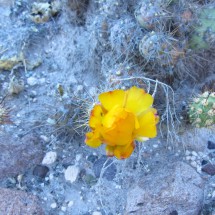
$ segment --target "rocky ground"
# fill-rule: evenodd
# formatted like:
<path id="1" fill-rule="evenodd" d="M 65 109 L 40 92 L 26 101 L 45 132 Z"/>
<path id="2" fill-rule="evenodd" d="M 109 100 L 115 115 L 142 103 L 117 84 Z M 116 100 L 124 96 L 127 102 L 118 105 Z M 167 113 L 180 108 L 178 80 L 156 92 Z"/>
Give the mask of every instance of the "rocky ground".
<path id="1" fill-rule="evenodd" d="M 135 21 L 133 14 L 137 1 L 70 1 L 0 0 L 0 82 L 2 105 L 10 109 L 9 114 L 11 122 L 1 126 L 0 143 L 0 215 L 28 215 L 32 214 L 63 215 L 109 215 L 113 214 L 162 215 L 215 215 L 215 139 L 214 128 L 195 128 L 187 122 L 185 110 L 189 100 L 208 80 L 214 80 L 214 64 L 208 63 L 204 68 L 208 69 L 208 73 L 199 75 L 198 81 L 191 80 L 189 75 L 183 74 L 184 80 L 179 78 L 173 81 L 169 76 L 165 77 L 160 74 L 150 74 L 147 66 L 136 53 L 135 41 L 142 37 L 144 32 Z M 121 160 L 106 157 L 104 148 L 95 149 L 87 147 L 84 142 L 88 114 L 99 92 L 119 87 L 126 88 L 132 85 L 137 85 L 148 89 L 151 93 L 155 92 L 155 104 L 162 115 L 158 137 L 143 143 L 137 143 L 135 152 L 129 159 Z M 131 33 L 132 40 L 127 41 L 122 39 Z M 213 53 L 205 53 L 209 60 Z M 192 68 L 201 71 L 196 64 Z M 172 87 L 175 92 L 175 99 L 171 92 Z M 153 82 L 157 78 L 160 82 Z M 170 84 L 171 88 L 163 82 Z"/>

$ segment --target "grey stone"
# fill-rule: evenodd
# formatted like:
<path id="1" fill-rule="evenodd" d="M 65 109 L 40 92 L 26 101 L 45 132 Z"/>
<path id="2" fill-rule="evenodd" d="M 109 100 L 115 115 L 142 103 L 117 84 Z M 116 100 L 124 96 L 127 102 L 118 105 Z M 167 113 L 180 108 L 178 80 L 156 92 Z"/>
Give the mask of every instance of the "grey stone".
<path id="1" fill-rule="evenodd" d="M 22 191 L 10 190 L 11 189 L 0 188 L 0 214 L 11 215 L 22 215 L 26 214 L 33 215 L 43 215 L 44 213 L 40 205 L 39 204 L 38 198 L 35 196 Z"/>
<path id="2" fill-rule="evenodd" d="M 113 164 L 110 165 L 111 160 L 110 162 L 107 162 L 106 166 L 111 165 L 104 171 L 103 178 L 105 178 L 110 181 L 113 180 L 116 174 L 116 166 L 117 165 Z M 94 173 L 97 178 L 100 177 L 100 174 L 104 164 L 106 162 L 107 158 L 106 156 L 102 156 L 102 157 L 95 161 L 94 165 L 93 166 Z"/>
<path id="3" fill-rule="evenodd" d="M 30 134 L 28 135 L 27 135 L 22 138 L 15 138 L 12 136 L 6 135 L 0 136 L 0 150 L 1 154 L 0 159 L 0 179 L 8 177 L 13 177 L 18 174 L 22 173 L 27 169 L 35 165 L 40 163 L 43 157 L 43 153 L 42 148 L 40 142 L 40 140 L 34 136 Z"/>
<path id="4" fill-rule="evenodd" d="M 98 156 L 94 155 L 89 155 L 87 158 L 87 160 L 91 162 L 92 163 L 94 163 L 98 158 Z"/>
<path id="5" fill-rule="evenodd" d="M 207 152 L 207 146 L 208 140 L 215 141 L 215 136 L 212 129 L 206 128 L 198 128 L 190 130 L 189 130 L 184 133 L 181 137 L 181 143 L 188 149 L 197 152 Z"/>
<path id="6" fill-rule="evenodd" d="M 213 176 L 214 174 L 215 176 L 215 165 L 210 163 L 207 163 L 206 165 L 202 167 L 202 171 L 208 174 Z"/>
<path id="7" fill-rule="evenodd" d="M 182 162 L 175 162 L 173 163 L 169 163 L 165 165 L 164 164 L 157 166 L 153 173 L 140 180 L 135 186 L 129 190 L 127 197 L 126 214 L 145 215 L 164 215 L 175 214 L 192 215 L 197 215 L 201 208 L 204 195 L 203 189 L 204 185 L 203 181 L 199 174 L 191 167 L 187 164 Z"/>
<path id="8" fill-rule="evenodd" d="M 215 142 L 211 141 L 208 141 L 208 149 L 215 149 Z"/>
<path id="9" fill-rule="evenodd" d="M 49 168 L 46 166 L 41 165 L 37 165 L 34 169 L 33 171 L 33 175 L 37 176 L 41 178 L 45 178 L 47 173 L 49 172 Z"/>
<path id="10" fill-rule="evenodd" d="M 169 213 L 171 214 L 168 215 L 178 215 L 178 212 L 175 210 Z"/>

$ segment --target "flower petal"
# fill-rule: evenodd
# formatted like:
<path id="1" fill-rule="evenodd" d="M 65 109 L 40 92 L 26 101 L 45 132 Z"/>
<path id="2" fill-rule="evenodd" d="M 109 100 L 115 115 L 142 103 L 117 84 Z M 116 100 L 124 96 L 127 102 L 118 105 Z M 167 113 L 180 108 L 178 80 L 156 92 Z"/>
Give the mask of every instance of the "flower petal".
<path id="1" fill-rule="evenodd" d="M 134 113 L 137 115 L 138 115 L 149 108 L 152 104 L 153 102 L 153 98 L 150 94 L 146 93 L 143 89 L 138 88 L 134 86 L 135 87 L 130 88 L 127 92 L 127 98 L 125 106 L 125 108 Z"/>
<path id="2" fill-rule="evenodd" d="M 124 102 L 125 96 L 125 91 L 121 90 L 113 90 L 115 91 L 111 91 L 103 93 L 99 95 L 99 100 L 104 108 L 108 111 L 110 111 L 113 107 L 118 106 L 118 107 L 122 107 Z"/>
<path id="3" fill-rule="evenodd" d="M 85 141 L 86 145 L 90 146 L 91 147 L 95 148 L 99 147 L 102 143 L 100 139 L 100 136 L 98 132 L 88 132 L 87 134 L 86 132 L 86 137 Z"/>
<path id="4" fill-rule="evenodd" d="M 101 123 L 103 115 L 104 115 L 101 105 L 95 105 L 92 111 L 91 112 L 89 123 L 89 127 L 90 125 L 91 129 L 95 129 L 97 127 L 101 126 Z"/>
<path id="5" fill-rule="evenodd" d="M 140 126 L 141 127 L 134 132 L 135 138 L 139 140 L 145 137 L 154 138 L 157 134 L 156 124 L 158 123 L 158 116 L 156 114 L 156 110 L 152 108 L 150 108 L 150 110 L 145 112 L 145 113 L 138 117 L 139 122 Z"/>
<path id="6" fill-rule="evenodd" d="M 133 142 L 129 144 L 124 146 L 118 146 L 114 147 L 114 155 L 119 159 L 124 159 L 130 157 L 130 156 L 132 153 L 135 147 L 135 145 Z"/>
<path id="7" fill-rule="evenodd" d="M 103 125 L 102 136 L 105 144 L 112 146 L 119 145 L 127 145 L 127 144 L 132 142 L 133 140 L 133 133 L 135 126 L 135 117 L 132 113 L 128 112 L 123 108 L 116 107 L 106 114 L 103 121 Z"/>
<path id="8" fill-rule="evenodd" d="M 105 150 L 106 148 L 106 155 L 110 157 L 114 156 L 114 148 L 116 147 L 107 145 L 106 146 Z"/>

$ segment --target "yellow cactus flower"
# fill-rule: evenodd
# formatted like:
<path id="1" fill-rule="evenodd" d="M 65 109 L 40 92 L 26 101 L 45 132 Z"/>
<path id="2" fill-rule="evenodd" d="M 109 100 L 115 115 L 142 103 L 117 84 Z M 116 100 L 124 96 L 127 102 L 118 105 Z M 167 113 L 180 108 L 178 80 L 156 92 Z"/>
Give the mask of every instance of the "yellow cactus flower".
<path id="1" fill-rule="evenodd" d="M 127 90 L 116 90 L 103 93 L 99 95 L 100 104 L 95 105 L 90 115 L 89 124 L 91 131 L 86 134 L 86 138 L 85 142 L 88 146 L 93 147 L 98 147 L 102 144 L 106 144 L 106 154 L 109 156 L 114 156 L 120 159 L 124 159 L 129 157 L 132 153 L 135 147 L 134 140 L 143 141 L 149 138 L 154 138 L 157 134 L 156 124 L 157 124 L 159 120 L 156 109 L 152 108 L 153 101 L 153 97 L 142 89 L 138 88 L 134 86 Z"/>

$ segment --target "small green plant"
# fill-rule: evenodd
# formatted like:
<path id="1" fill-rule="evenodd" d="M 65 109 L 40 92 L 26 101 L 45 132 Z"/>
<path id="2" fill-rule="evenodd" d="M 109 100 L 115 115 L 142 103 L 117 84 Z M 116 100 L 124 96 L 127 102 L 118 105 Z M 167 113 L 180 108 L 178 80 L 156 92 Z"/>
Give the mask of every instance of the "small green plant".
<path id="1" fill-rule="evenodd" d="M 212 45 L 212 47 L 215 46 L 215 7 L 209 6 L 209 7 L 202 9 L 198 17 L 199 17 L 197 23 L 194 27 L 194 30 L 191 35 L 189 43 L 190 48 L 193 49 L 197 50 L 200 49 L 209 49 Z"/>
<path id="2" fill-rule="evenodd" d="M 215 92 L 210 93 L 210 92 L 207 91 L 202 94 L 194 98 L 192 102 L 189 107 L 189 118 L 191 123 L 197 127 L 204 127 L 213 126 L 211 125 L 215 124 Z"/>

